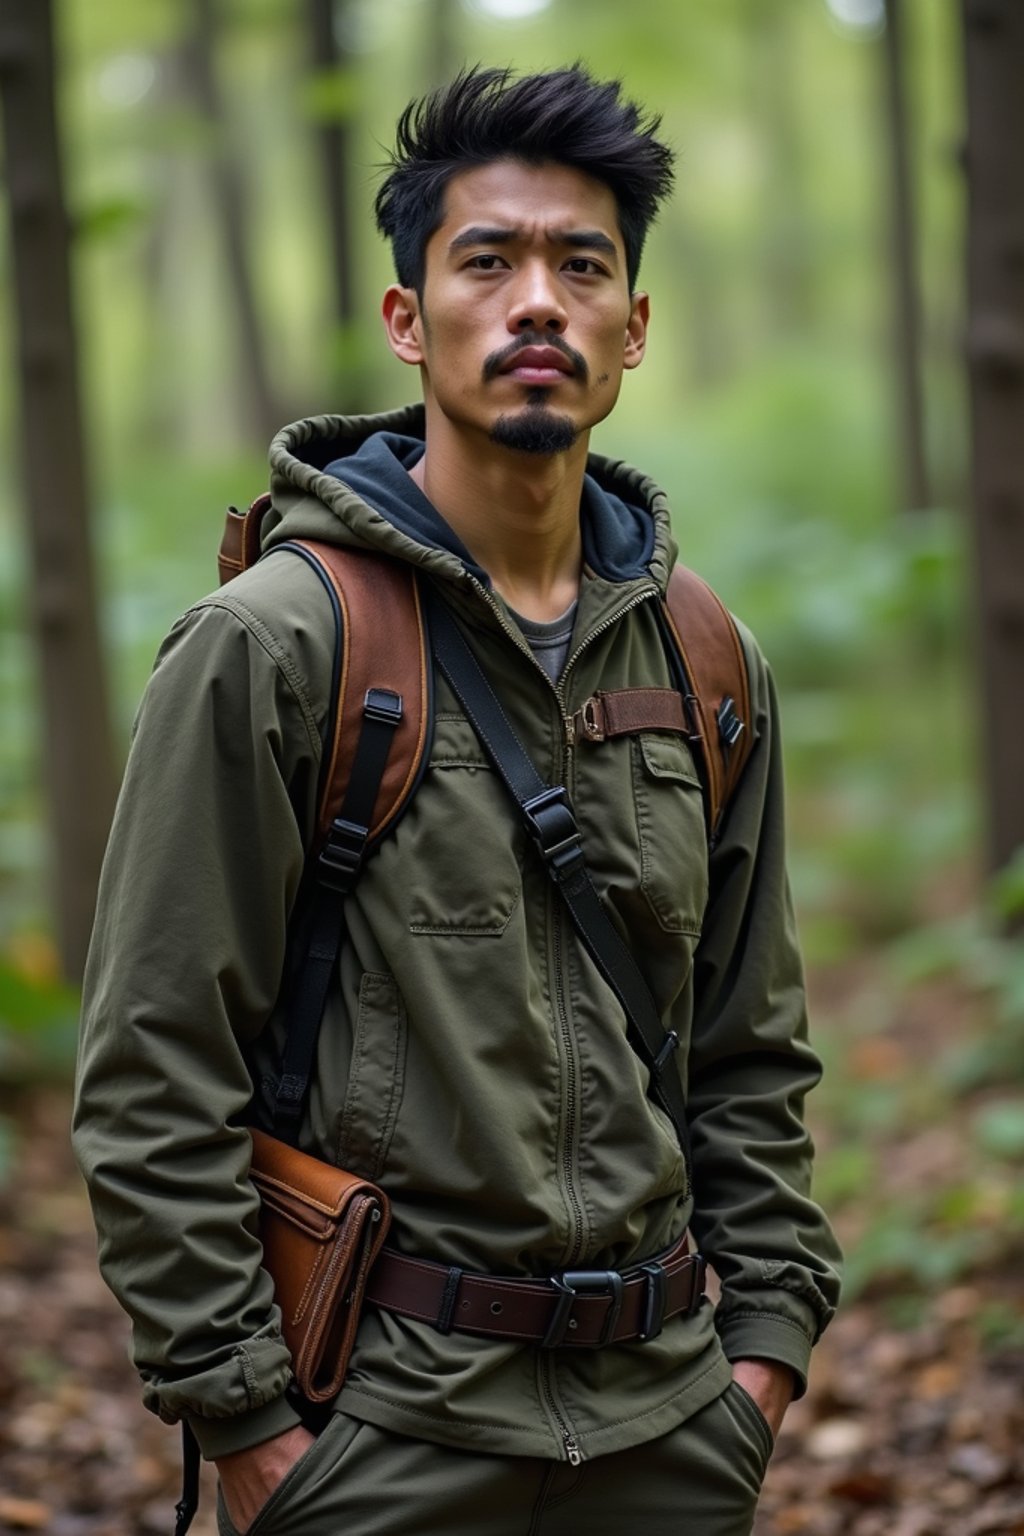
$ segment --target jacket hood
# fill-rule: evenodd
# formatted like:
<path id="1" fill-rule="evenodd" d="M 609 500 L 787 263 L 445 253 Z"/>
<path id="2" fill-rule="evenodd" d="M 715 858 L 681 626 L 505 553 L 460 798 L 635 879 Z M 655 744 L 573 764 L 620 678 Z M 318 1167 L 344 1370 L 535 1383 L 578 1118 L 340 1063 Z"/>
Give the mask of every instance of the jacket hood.
<path id="1" fill-rule="evenodd" d="M 371 549 L 414 563 L 435 575 L 464 581 L 468 574 L 489 585 L 488 579 L 452 529 L 407 473 L 424 453 L 425 414 L 422 404 L 379 415 L 362 417 L 317 416 L 291 424 L 278 433 L 270 447 L 272 507 L 264 522 L 263 549 L 299 537 Z M 593 454 L 589 455 L 581 502 L 581 527 L 585 562 L 600 576 L 615 583 L 650 575 L 663 590 L 676 557 L 666 496 L 648 477 L 624 464 Z"/>

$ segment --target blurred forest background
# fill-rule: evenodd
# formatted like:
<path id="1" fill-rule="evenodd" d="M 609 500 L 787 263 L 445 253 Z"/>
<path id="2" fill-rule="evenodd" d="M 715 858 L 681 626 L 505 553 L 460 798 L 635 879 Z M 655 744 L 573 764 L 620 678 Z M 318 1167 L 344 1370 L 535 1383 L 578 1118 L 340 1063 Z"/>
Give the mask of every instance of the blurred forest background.
<path id="1" fill-rule="evenodd" d="M 0 0 L 0 87 L 4 100 L 4 187 L 0 211 L 0 1185 L 0 1529 L 99 1533 L 166 1529 L 176 1437 L 141 1419 L 119 1319 L 95 1277 L 90 1223 L 64 1146 L 76 1000 L 99 854 L 134 712 L 158 643 L 178 613 L 213 585 L 223 509 L 264 489 L 266 444 L 276 427 L 308 412 L 385 409 L 412 396 L 417 381 L 386 352 L 377 312 L 391 263 L 371 224 L 372 195 L 399 110 L 468 60 L 542 69 L 580 57 L 659 111 L 679 157 L 677 194 L 650 239 L 640 282 L 654 298 L 650 352 L 594 446 L 639 464 L 670 491 L 681 552 L 756 631 L 780 680 L 786 741 L 792 869 L 826 1079 L 813 1107 L 820 1197 L 836 1215 L 848 1252 L 847 1306 L 825 1343 L 811 1396 L 793 1411 L 770 1473 L 759 1533 L 1024 1532 L 1024 1313 L 1018 1275 L 1024 1244 L 1024 960 L 1017 935 L 1024 907 L 1024 536 L 1024 7 L 1016 0 L 247 0 L 54 0 L 51 46 L 44 0 Z M 63 203 L 56 216 L 47 167 L 44 52 L 54 71 Z M 61 233 L 67 232 L 72 310 L 63 314 Z"/>

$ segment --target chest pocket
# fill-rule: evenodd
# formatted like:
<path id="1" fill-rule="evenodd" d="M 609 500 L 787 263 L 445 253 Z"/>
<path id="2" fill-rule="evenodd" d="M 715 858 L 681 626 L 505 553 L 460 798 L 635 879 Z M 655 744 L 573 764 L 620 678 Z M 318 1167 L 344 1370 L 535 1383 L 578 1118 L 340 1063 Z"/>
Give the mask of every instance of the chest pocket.
<path id="1" fill-rule="evenodd" d="M 667 932 L 699 936 L 708 894 L 707 840 L 701 784 L 688 747 L 679 737 L 657 732 L 645 732 L 631 740 L 633 793 L 640 849 L 642 890 L 660 926 Z"/>
<path id="2" fill-rule="evenodd" d="M 436 715 L 433 746 L 426 779 L 409 814 L 417 819 L 416 887 L 407 894 L 409 927 L 414 934 L 496 937 L 504 933 L 521 899 L 525 834 L 507 792 L 490 765 L 470 724 L 461 715 L 441 711 Z"/>

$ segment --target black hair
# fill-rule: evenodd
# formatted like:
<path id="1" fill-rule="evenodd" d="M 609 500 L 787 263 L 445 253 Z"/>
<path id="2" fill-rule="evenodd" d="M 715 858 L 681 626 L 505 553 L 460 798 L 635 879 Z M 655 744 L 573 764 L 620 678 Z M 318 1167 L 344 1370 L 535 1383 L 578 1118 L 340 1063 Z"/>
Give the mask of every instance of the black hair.
<path id="1" fill-rule="evenodd" d="M 673 184 L 673 151 L 655 137 L 662 119 L 621 97 L 621 81 L 596 81 L 581 63 L 569 67 L 517 78 L 510 69 L 472 67 L 425 97 L 410 102 L 398 121 L 395 148 L 374 205 L 379 230 L 391 242 L 398 282 L 423 294 L 426 243 L 442 221 L 444 190 L 453 176 L 467 169 L 509 157 L 533 165 L 549 162 L 570 166 L 605 184 L 615 197 L 625 250 L 629 288 L 634 289 L 647 230 Z"/>

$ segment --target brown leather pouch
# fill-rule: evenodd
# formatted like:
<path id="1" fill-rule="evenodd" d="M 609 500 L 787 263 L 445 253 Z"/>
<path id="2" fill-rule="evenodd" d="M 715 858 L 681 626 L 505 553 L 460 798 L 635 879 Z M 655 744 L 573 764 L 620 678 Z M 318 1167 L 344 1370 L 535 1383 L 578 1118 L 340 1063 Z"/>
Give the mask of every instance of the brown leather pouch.
<path id="1" fill-rule="evenodd" d="M 340 1391 L 353 1346 L 369 1271 L 385 1240 L 390 1222 L 390 1204 L 384 1192 L 372 1183 L 312 1157 L 260 1131 L 252 1129 L 253 1155 L 250 1177 L 262 1200 L 261 1227 L 265 1266 L 274 1281 L 275 1295 L 282 1313 L 284 1337 L 292 1353 L 295 1379 L 302 1393 L 313 1402 L 325 1402 Z"/>

